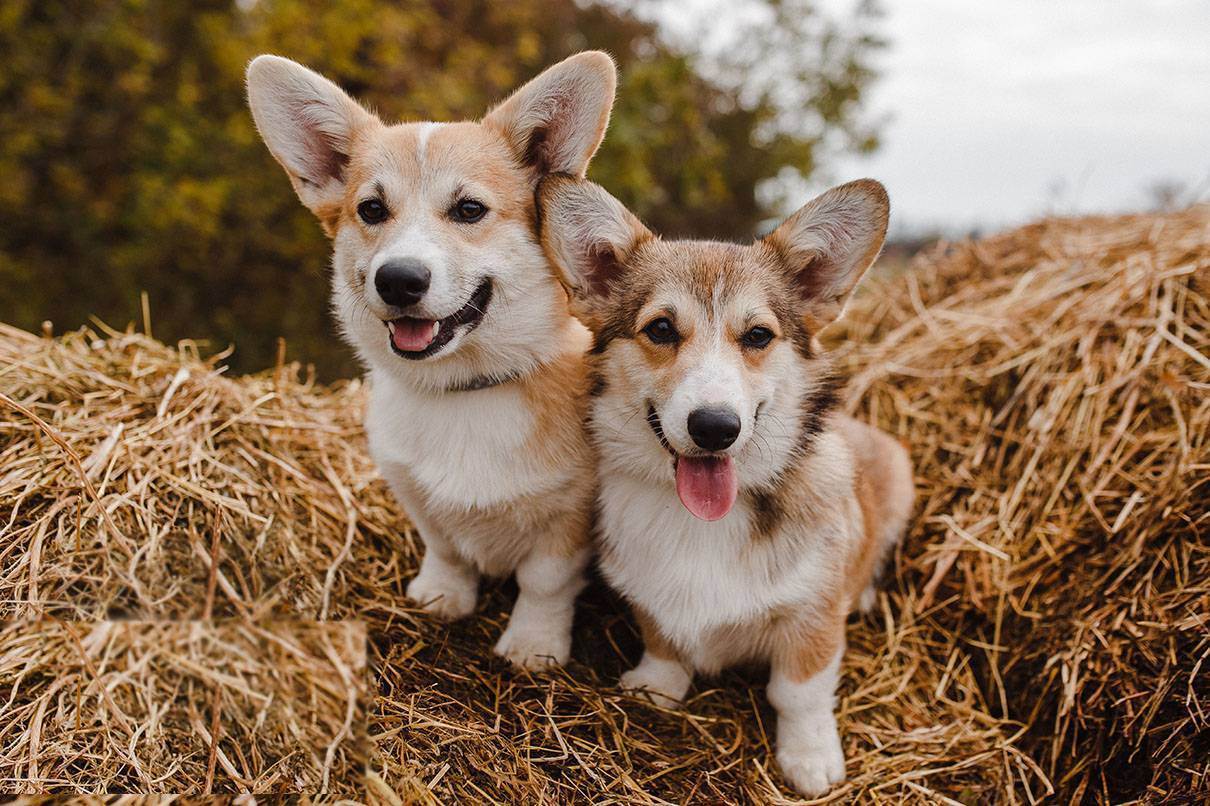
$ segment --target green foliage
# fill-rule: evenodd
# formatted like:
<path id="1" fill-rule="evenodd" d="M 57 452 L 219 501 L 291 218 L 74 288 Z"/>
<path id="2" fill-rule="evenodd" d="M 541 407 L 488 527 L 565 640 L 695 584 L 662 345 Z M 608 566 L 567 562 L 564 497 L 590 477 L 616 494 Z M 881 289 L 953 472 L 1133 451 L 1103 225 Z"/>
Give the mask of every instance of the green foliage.
<path id="1" fill-rule="evenodd" d="M 139 291 L 148 291 L 158 337 L 207 336 L 215 349 L 236 343 L 235 367 L 258 370 L 271 362 L 278 334 L 287 337 L 291 356 L 316 363 L 324 376 L 356 371 L 327 318 L 327 242 L 256 135 L 244 102 L 243 69 L 252 55 L 272 51 L 299 60 L 330 76 L 389 119 L 453 119 L 476 116 L 546 65 L 583 48 L 603 48 L 616 56 L 623 75 L 611 129 L 591 173 L 659 232 L 747 238 L 770 212 L 757 201 L 756 186 L 787 168 L 808 175 L 829 132 L 845 132 L 855 147 L 870 146 L 872 135 L 857 132 L 856 103 L 870 78 L 865 57 L 876 41 L 791 23 L 809 16 L 809 2 L 768 2 L 773 21 L 745 32 L 748 52 L 770 60 L 723 65 L 708 78 L 695 57 L 663 42 L 656 28 L 614 5 L 583 5 L 567 0 L 432 2 L 245 0 L 96 0 L 89 2 L 7 0 L 0 8 L 0 191 L 0 319 L 30 328 L 49 318 L 60 328 L 77 326 L 93 315 L 117 325 L 137 319 Z M 778 64 L 778 51 L 786 58 L 784 75 L 760 77 L 755 64 Z M 727 69 L 759 79 L 750 86 L 727 79 Z"/>

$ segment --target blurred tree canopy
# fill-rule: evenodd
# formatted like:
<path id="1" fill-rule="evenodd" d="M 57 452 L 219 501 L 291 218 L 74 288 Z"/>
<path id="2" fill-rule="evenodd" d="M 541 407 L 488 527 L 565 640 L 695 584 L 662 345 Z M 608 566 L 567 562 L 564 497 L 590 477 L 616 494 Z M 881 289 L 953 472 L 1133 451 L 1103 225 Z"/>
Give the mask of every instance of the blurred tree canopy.
<path id="1" fill-rule="evenodd" d="M 85 324 L 91 314 L 118 326 L 138 320 L 139 293 L 147 290 L 157 337 L 205 337 L 216 350 L 235 342 L 234 368 L 253 371 L 272 364 L 277 335 L 286 336 L 290 357 L 315 363 L 326 378 L 357 371 L 327 316 L 328 242 L 258 138 L 245 104 L 243 73 L 250 57 L 268 51 L 296 59 L 330 76 L 389 120 L 473 118 L 551 62 L 584 48 L 606 49 L 619 61 L 621 80 L 612 125 L 590 173 L 660 233 L 749 238 L 775 202 L 759 201 L 758 185 L 788 172 L 810 176 L 828 139 L 840 134 L 847 149 L 871 149 L 875 132 L 863 128 L 858 101 L 871 78 L 869 55 L 880 43 L 864 29 L 872 15 L 863 4 L 847 29 L 818 15 L 810 0 L 764 0 L 758 19 L 739 32 L 729 58 L 712 60 L 668 43 L 656 26 L 618 4 L 589 4 L 571 0 L 386 2 L 379 0 L 79 0 L 6 0 L 0 7 L 0 163 L 0 319 L 29 329 L 50 318 L 60 330 Z"/>

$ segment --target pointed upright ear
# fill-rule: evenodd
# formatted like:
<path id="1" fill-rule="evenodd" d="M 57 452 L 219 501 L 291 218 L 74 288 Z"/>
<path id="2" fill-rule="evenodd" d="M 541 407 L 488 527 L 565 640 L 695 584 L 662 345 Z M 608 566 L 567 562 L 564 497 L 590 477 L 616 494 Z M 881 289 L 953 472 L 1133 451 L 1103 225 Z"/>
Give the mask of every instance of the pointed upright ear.
<path id="1" fill-rule="evenodd" d="M 333 82 L 293 61 L 278 56 L 262 55 L 252 61 L 247 68 L 247 88 L 249 104 L 258 130 L 272 154 L 286 171 L 301 201 L 329 227 L 334 223 L 345 188 L 345 172 L 352 144 L 359 133 L 377 124 L 377 118 L 359 105 Z"/>
<path id="2" fill-rule="evenodd" d="M 640 243 L 653 237 L 649 230 L 619 202 L 597 184 L 565 175 L 553 175 L 542 180 L 537 194 L 540 212 L 540 236 L 544 250 L 575 302 L 588 303 L 611 296 L 625 272 L 626 262 Z"/>
<path id="3" fill-rule="evenodd" d="M 566 173 L 581 178 L 601 142 L 607 127 L 616 87 L 616 69 L 612 58 L 601 51 L 588 51 L 574 55 L 551 67 L 523 86 L 487 114 L 482 123 L 501 133 L 520 162 L 533 170 L 537 177 L 551 173 Z"/>
<path id="4" fill-rule="evenodd" d="M 805 305 L 803 316 L 813 332 L 840 317 L 850 294 L 879 253 L 885 238 L 889 215 L 889 199 L 883 186 L 873 179 L 862 179 L 831 189 L 799 209 L 764 240 L 779 253 L 791 275 Z"/>

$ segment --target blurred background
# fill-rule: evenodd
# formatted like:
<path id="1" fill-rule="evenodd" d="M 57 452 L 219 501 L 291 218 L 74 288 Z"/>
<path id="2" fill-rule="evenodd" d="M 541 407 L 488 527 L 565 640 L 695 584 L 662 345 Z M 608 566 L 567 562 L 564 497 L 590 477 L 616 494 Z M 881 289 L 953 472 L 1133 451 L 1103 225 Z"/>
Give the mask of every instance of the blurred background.
<path id="1" fill-rule="evenodd" d="M 971 3 L 960 0 L 741 0 L 724 6 L 702 0 L 459 2 L 252 0 L 42 2 L 3 0 L 0 17 L 0 319 L 31 330 L 52 319 L 58 332 L 98 319 L 119 328 L 142 320 L 140 295 L 146 293 L 157 338 L 204 338 L 213 351 L 236 345 L 228 361 L 237 372 L 272 366 L 279 336 L 286 338 L 288 359 L 314 364 L 322 379 L 352 376 L 358 366 L 336 335 L 327 311 L 328 243 L 255 133 L 244 101 L 243 70 L 251 56 L 270 51 L 299 60 L 331 77 L 388 119 L 472 118 L 547 65 L 579 49 L 604 48 L 617 58 L 622 77 L 611 128 L 589 173 L 663 234 L 748 239 L 829 184 L 868 174 L 884 180 L 894 201 L 891 258 L 900 259 L 931 240 L 1004 227 L 1036 216 L 1185 206 L 1210 196 L 1210 2 L 1190 0 L 1111 5 L 1099 1 Z"/>

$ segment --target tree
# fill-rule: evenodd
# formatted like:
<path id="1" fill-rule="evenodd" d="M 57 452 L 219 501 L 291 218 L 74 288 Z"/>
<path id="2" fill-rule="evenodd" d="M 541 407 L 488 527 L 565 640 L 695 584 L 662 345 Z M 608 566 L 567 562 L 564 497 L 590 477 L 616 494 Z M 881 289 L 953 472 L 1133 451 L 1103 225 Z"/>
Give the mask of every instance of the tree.
<path id="1" fill-rule="evenodd" d="M 235 368 L 255 370 L 271 363 L 278 334 L 287 337 L 291 356 L 316 363 L 325 377 L 357 371 L 327 318 L 326 241 L 255 134 L 244 100 L 243 69 L 260 52 L 278 52 L 325 72 L 388 119 L 451 119 L 476 116 L 544 66 L 577 50 L 603 47 L 618 58 L 622 78 L 613 123 L 591 173 L 658 231 L 671 235 L 749 238 L 770 210 L 757 199 L 756 186 L 788 169 L 809 175 L 827 138 L 847 131 L 853 148 L 872 146 L 872 132 L 858 132 L 858 102 L 871 77 L 866 57 L 879 43 L 862 33 L 846 38 L 835 28 L 788 24 L 810 8 L 808 2 L 768 2 L 774 20 L 744 32 L 746 46 L 790 67 L 779 82 L 748 65 L 753 82 L 735 81 L 730 66 L 665 42 L 657 26 L 615 6 L 558 0 L 398 3 L 364 0 L 250 0 L 42 2 L 9 0 L 0 11 L 0 49 L 7 54 L 0 90 L 0 318 L 30 329 L 49 318 L 61 328 L 81 325 L 91 314 L 118 325 L 137 319 L 139 291 L 148 291 L 158 337 L 208 337 L 215 349 L 236 343 Z"/>

